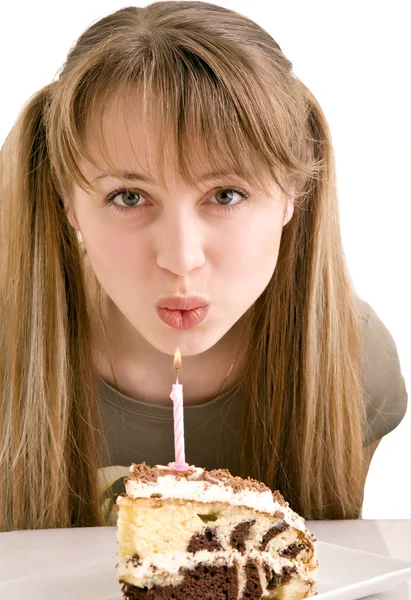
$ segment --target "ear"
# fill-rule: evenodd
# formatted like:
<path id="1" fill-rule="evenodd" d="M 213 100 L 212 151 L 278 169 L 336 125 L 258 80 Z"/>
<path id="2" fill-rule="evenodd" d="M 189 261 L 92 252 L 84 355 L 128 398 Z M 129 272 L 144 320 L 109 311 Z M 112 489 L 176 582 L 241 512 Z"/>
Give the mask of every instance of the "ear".
<path id="1" fill-rule="evenodd" d="M 74 230 L 79 231 L 79 226 L 76 218 L 74 212 L 73 208 L 72 203 L 67 201 L 60 198 L 59 201 L 64 209 L 68 221 L 73 228 Z"/>
<path id="2" fill-rule="evenodd" d="M 285 226 L 291 219 L 293 215 L 294 211 L 294 193 L 290 196 L 285 198 L 286 206 L 286 211 L 285 209 L 284 215 L 283 226 Z"/>
<path id="3" fill-rule="evenodd" d="M 66 212 L 67 218 L 71 226 L 77 231 L 79 231 L 79 226 L 77 222 L 76 218 L 73 212 L 71 210 Z"/>

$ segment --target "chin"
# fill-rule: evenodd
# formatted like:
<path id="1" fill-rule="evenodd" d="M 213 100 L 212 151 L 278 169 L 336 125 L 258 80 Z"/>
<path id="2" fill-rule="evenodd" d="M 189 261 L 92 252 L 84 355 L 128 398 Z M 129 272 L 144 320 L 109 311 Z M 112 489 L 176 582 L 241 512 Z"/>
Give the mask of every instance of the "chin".
<path id="1" fill-rule="evenodd" d="M 168 335 L 164 335 L 164 331 L 153 336 L 147 336 L 146 339 L 150 344 L 160 352 L 168 355 L 173 356 L 178 346 L 182 355 L 187 357 L 202 354 L 210 349 L 222 339 L 226 332 L 211 331 L 207 331 L 206 327 L 201 328 L 200 326 L 191 329 L 183 330 L 169 330 Z"/>

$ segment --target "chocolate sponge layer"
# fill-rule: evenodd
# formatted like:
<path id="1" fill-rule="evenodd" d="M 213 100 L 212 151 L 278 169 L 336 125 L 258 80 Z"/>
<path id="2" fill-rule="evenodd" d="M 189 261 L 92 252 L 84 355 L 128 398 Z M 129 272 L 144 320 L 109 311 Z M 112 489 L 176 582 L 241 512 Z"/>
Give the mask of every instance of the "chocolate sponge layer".
<path id="1" fill-rule="evenodd" d="M 199 565 L 197 568 L 190 570 L 184 570 L 184 580 L 178 586 L 155 586 L 150 589 L 142 589 L 126 583 L 123 584 L 122 590 L 125 600 L 238 600 L 238 588 L 237 571 L 236 567 Z M 247 596 L 252 600 L 260 600 L 260 594 L 253 596 Z"/>

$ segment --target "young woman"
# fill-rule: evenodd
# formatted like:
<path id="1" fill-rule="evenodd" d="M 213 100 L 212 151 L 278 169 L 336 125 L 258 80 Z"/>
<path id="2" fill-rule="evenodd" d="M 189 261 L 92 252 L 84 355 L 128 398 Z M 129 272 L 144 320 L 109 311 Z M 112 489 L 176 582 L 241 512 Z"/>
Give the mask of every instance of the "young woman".
<path id="1" fill-rule="evenodd" d="M 315 98 L 292 71 L 292 65 L 269 34 L 248 18 L 211 3 L 173 1 L 123 9 L 93 24 L 76 42 L 57 78 L 29 99 L 1 149 L 0 410 L 0 530 L 104 524 L 101 489 L 127 472 L 130 462 L 167 463 L 173 459 L 173 422 L 170 392 L 174 378 L 173 355 L 178 345 L 184 358 L 180 380 L 184 384 L 186 453 L 188 462 L 208 468 L 228 468 L 235 474 L 257 478 L 282 492 L 293 508 L 307 518 L 360 518 L 365 479 L 371 458 L 380 438 L 396 427 L 405 413 L 407 396 L 393 339 L 372 309 L 355 295 L 347 272 L 340 237 L 333 154 L 327 122 Z"/>

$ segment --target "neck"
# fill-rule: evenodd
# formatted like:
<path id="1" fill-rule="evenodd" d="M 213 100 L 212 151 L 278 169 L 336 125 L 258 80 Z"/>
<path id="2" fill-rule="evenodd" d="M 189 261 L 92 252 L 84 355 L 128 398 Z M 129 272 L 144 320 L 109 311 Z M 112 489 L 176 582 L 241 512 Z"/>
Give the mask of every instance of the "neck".
<path id="1" fill-rule="evenodd" d="M 92 312 L 92 325 L 96 366 L 103 379 L 123 394 L 144 402 L 160 405 L 170 405 L 171 384 L 175 383 L 176 377 L 172 367 L 172 357 L 159 351 L 141 337 L 101 289 L 100 305 L 101 309 L 101 318 L 97 318 L 99 314 L 98 306 Z M 235 385 L 240 379 L 244 371 L 245 351 L 246 345 L 241 341 L 245 326 L 240 319 L 212 348 L 198 355 L 184 357 L 183 371 L 181 375 L 181 381 L 184 385 L 184 405 L 197 405 L 210 401 Z"/>

